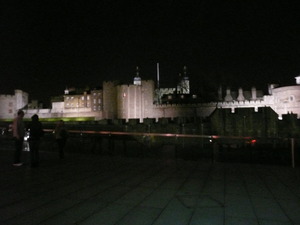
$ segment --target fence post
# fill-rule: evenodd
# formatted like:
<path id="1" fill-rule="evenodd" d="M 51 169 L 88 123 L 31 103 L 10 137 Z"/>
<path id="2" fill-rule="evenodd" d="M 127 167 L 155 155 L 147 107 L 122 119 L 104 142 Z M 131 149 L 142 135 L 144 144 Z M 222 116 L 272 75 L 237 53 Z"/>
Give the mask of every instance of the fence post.
<path id="1" fill-rule="evenodd" d="M 292 168 L 295 168 L 295 142 L 294 138 L 291 138 L 291 156 L 292 164 Z"/>
<path id="2" fill-rule="evenodd" d="M 213 163 L 215 163 L 217 161 L 218 157 L 218 145 L 213 139 L 212 143 L 213 153 Z"/>

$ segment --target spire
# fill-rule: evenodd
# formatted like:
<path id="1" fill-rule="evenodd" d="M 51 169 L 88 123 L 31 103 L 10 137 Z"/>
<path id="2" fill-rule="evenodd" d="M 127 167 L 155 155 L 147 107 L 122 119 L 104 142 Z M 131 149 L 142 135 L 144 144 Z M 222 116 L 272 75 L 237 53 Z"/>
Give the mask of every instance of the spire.
<path id="1" fill-rule="evenodd" d="M 184 65 L 183 70 L 184 77 L 187 77 L 187 66 L 185 66 Z"/>
<path id="2" fill-rule="evenodd" d="M 159 82 L 160 78 L 159 69 L 159 63 L 157 63 L 157 88 L 158 90 L 160 85 Z"/>
<path id="3" fill-rule="evenodd" d="M 187 75 L 187 68 L 185 65 L 183 68 L 183 77 L 180 72 L 179 75 L 179 83 L 177 89 L 177 93 L 180 94 L 190 94 L 190 88 L 189 79 Z"/>
<path id="4" fill-rule="evenodd" d="M 139 68 L 140 67 L 136 66 L 136 77 L 139 77 Z"/>

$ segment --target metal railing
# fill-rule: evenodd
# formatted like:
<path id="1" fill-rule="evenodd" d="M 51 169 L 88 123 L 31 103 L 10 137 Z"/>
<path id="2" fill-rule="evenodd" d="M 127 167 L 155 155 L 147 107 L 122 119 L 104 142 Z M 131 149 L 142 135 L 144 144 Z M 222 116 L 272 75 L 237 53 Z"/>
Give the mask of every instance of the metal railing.
<path id="1" fill-rule="evenodd" d="M 173 133 L 136 132 L 120 131 L 113 131 L 103 130 L 99 131 L 93 130 L 87 130 L 71 129 L 67 131 L 70 133 L 70 139 L 77 141 L 78 137 L 87 143 L 91 140 L 93 141 L 100 138 L 100 139 L 105 138 L 109 140 L 109 145 L 114 143 L 116 140 L 121 138 L 125 140 L 134 140 L 148 147 L 152 145 L 151 141 L 159 139 L 164 145 L 164 142 L 170 143 L 175 146 L 175 152 L 178 146 L 186 151 L 188 151 L 189 144 L 194 143 L 197 147 L 196 151 L 203 149 L 207 150 L 211 156 L 213 161 L 215 161 L 222 149 L 226 149 L 224 151 L 230 152 L 234 148 L 236 149 L 235 153 L 239 152 L 239 154 L 248 154 L 252 151 L 256 151 L 256 149 L 263 148 L 266 146 L 264 150 L 266 152 L 271 152 L 274 145 L 276 149 L 279 146 L 284 153 L 290 165 L 295 169 L 296 162 L 300 161 L 300 155 L 297 150 L 300 142 L 299 138 L 260 138 L 254 137 L 232 136 L 206 135 L 195 134 Z M 44 129 L 49 138 L 48 142 L 53 140 L 54 136 L 49 135 L 55 131 L 52 129 Z M 6 134 L 1 134 L 1 145 L 4 145 L 9 142 L 8 140 L 4 141 L 5 137 L 10 137 Z M 109 151 L 114 147 L 109 146 Z M 46 137 L 44 142 L 48 141 Z"/>
<path id="2" fill-rule="evenodd" d="M 139 132 L 110 131 L 80 130 L 67 130 L 71 134 L 76 134 L 80 136 L 88 135 L 107 137 L 113 138 L 114 137 L 138 137 L 141 139 L 151 140 L 151 137 L 172 138 L 176 140 L 183 139 L 181 140 L 191 139 L 195 139 L 199 140 L 203 147 L 204 140 L 208 140 L 206 142 L 211 144 L 212 157 L 214 161 L 219 147 L 223 145 L 234 145 L 255 147 L 267 142 L 285 143 L 287 148 L 290 152 L 291 166 L 295 169 L 296 159 L 295 155 L 296 145 L 296 138 L 260 138 L 254 137 L 232 136 L 206 135 L 192 134 L 163 133 Z M 46 132 L 53 132 L 53 129 L 45 129 Z"/>

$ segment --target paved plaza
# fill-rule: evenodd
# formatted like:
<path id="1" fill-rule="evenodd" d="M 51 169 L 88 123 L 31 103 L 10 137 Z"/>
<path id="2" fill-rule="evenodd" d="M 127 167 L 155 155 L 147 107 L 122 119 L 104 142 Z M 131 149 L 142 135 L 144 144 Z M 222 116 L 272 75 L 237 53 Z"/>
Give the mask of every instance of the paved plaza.
<path id="1" fill-rule="evenodd" d="M 66 224 L 91 225 L 223 225 L 300 225 L 300 172 L 299 167 L 294 168 L 283 166 L 218 162 L 213 163 L 210 159 L 201 159 L 193 161 L 176 160 L 171 158 L 152 158 L 115 156 L 84 154 L 67 154 L 65 160 L 60 160 L 55 152 L 41 152 L 40 168 L 30 168 L 28 152 L 23 152 L 23 159 L 25 165 L 18 167 L 12 167 L 13 151 L 0 148 L 0 171 L 1 175 L 0 192 L 0 224 L 7 225 L 62 225 Z"/>

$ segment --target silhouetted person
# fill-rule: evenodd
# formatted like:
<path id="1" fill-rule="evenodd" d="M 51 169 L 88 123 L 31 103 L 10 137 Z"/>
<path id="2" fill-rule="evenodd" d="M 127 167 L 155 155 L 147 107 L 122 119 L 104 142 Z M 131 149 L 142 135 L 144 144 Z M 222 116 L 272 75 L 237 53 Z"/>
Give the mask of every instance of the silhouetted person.
<path id="1" fill-rule="evenodd" d="M 64 122 L 63 120 L 59 120 L 57 124 L 55 130 L 55 138 L 58 146 L 59 152 L 59 156 L 62 160 L 64 157 L 64 150 L 68 136 L 68 132 L 66 128 L 65 127 Z"/>
<path id="2" fill-rule="evenodd" d="M 23 120 L 24 115 L 24 111 L 20 110 L 19 110 L 16 118 L 14 118 L 12 126 L 13 136 L 15 143 L 14 164 L 13 162 L 14 167 L 15 166 L 21 166 L 22 164 L 20 160 L 22 151 L 24 138 L 25 132 L 25 128 Z"/>
<path id="3" fill-rule="evenodd" d="M 30 151 L 31 167 L 38 167 L 39 165 L 39 151 L 40 139 L 44 134 L 43 127 L 39 119 L 38 115 L 37 116 L 36 114 L 31 117 L 31 121 L 28 127 L 29 133 L 29 143 Z"/>

